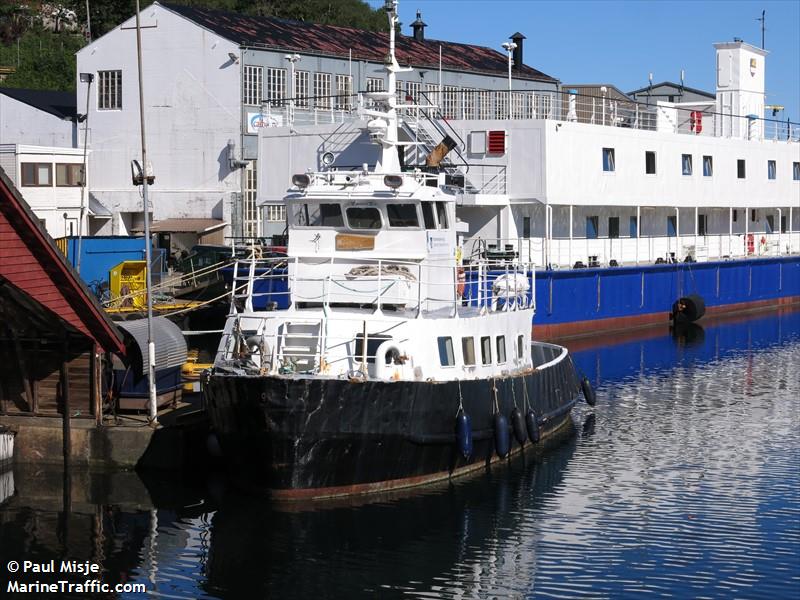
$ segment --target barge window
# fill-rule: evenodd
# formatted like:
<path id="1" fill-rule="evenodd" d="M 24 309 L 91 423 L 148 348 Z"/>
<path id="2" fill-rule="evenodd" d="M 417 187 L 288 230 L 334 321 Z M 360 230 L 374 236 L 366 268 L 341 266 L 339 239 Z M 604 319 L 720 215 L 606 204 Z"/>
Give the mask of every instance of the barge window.
<path id="1" fill-rule="evenodd" d="M 419 227 L 419 222 L 415 204 L 387 204 L 387 213 L 390 227 Z"/>
<path id="2" fill-rule="evenodd" d="M 619 238 L 619 217 L 615 216 L 613 217 L 609 217 L 608 222 L 608 238 Z"/>
<path id="3" fill-rule="evenodd" d="M 463 361 L 465 365 L 475 365 L 475 356 L 474 339 L 471 337 L 462 337 L 462 349 Z"/>
<path id="4" fill-rule="evenodd" d="M 793 180 L 796 181 L 800 181 L 800 162 L 793 162 Z"/>
<path id="5" fill-rule="evenodd" d="M 374 207 L 350 207 L 346 209 L 347 219 L 350 228 L 355 229 L 381 229 L 382 222 L 380 213 L 378 209 Z"/>
<path id="6" fill-rule="evenodd" d="M 708 155 L 703 155 L 703 175 L 706 177 L 711 177 L 713 174 L 713 157 Z"/>
<path id="7" fill-rule="evenodd" d="M 645 151 L 645 170 L 646 174 L 656 174 L 656 153 L 652 151 Z"/>
<path id="8" fill-rule="evenodd" d="M 481 337 L 481 356 L 483 365 L 492 364 L 491 349 L 491 338 L 488 336 L 484 337 Z"/>
<path id="9" fill-rule="evenodd" d="M 599 216 L 587 216 L 586 219 L 586 239 L 598 239 L 599 221 Z"/>
<path id="10" fill-rule="evenodd" d="M 524 356 L 524 336 L 522 335 L 518 335 L 517 342 L 517 358 L 522 359 Z"/>
<path id="11" fill-rule="evenodd" d="M 603 170 L 605 172 L 615 172 L 615 153 L 614 148 L 602 148 Z"/>
<path id="12" fill-rule="evenodd" d="M 768 180 L 776 180 L 776 160 L 768 160 L 767 162 Z"/>
<path id="13" fill-rule="evenodd" d="M 454 357 L 453 343 L 451 337 L 439 337 L 437 338 L 440 363 L 443 366 L 454 366 L 455 362 Z"/>
<path id="14" fill-rule="evenodd" d="M 744 159 L 737 159 L 737 179 L 746 179 L 746 167 Z"/>
<path id="15" fill-rule="evenodd" d="M 447 229 L 448 225 L 446 203 L 442 201 L 437 201 L 436 204 L 437 217 L 439 225 L 439 229 Z"/>
<path id="16" fill-rule="evenodd" d="M 436 230 L 436 225 L 434 217 L 433 206 L 432 202 L 422 202 L 421 206 L 425 228 L 427 230 Z"/>
<path id="17" fill-rule="evenodd" d="M 498 364 L 502 364 L 506 362 L 506 349 L 505 336 L 499 336 L 496 338 L 496 342 L 497 360 Z"/>
<path id="18" fill-rule="evenodd" d="M 692 163 L 692 154 L 682 154 L 682 174 L 686 176 L 691 176 L 693 172 Z"/>

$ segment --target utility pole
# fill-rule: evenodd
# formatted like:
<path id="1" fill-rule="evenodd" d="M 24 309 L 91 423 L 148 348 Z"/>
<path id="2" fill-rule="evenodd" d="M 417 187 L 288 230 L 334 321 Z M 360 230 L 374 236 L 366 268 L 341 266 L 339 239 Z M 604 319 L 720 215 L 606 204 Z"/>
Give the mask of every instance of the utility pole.
<path id="1" fill-rule="evenodd" d="M 147 327 L 149 396 L 148 413 L 149 411 L 148 421 L 153 426 L 158 425 L 155 375 L 155 352 L 152 329 L 152 278 L 151 274 L 152 266 L 148 190 L 148 179 L 151 175 L 148 171 L 146 152 L 145 119 L 144 112 L 143 77 L 140 14 L 140 1 L 136 0 L 136 28 L 140 116 L 140 122 L 142 157 L 141 170 L 142 174 L 143 210 L 145 241 L 146 273 Z"/>

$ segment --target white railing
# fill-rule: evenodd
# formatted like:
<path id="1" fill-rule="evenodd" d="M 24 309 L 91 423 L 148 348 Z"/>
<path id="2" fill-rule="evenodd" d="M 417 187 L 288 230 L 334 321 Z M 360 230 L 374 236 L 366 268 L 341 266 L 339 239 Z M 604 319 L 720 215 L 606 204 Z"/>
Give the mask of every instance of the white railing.
<path id="1" fill-rule="evenodd" d="M 467 242 L 464 258 L 490 256 L 512 256 L 521 261 L 532 263 L 541 268 L 550 265 L 556 268 L 570 268 L 579 262 L 584 266 L 609 266 L 613 262 L 617 265 L 654 264 L 658 261 L 669 262 L 673 260 L 682 261 L 688 256 L 697 261 L 749 258 L 800 254 L 800 231 L 780 233 L 761 233 L 712 235 L 652 236 L 636 238 L 599 238 L 595 239 L 579 238 L 568 239 L 562 238 L 547 239 L 543 238 L 485 239 Z"/>

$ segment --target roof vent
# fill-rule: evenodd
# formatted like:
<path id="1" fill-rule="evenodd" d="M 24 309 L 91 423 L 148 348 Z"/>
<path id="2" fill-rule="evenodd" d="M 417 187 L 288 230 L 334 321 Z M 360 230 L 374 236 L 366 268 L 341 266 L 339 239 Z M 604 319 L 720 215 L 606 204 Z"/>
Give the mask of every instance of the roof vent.
<path id="1" fill-rule="evenodd" d="M 515 69 L 521 70 L 523 66 L 523 40 L 527 38 L 519 32 L 515 32 L 510 38 L 516 45 L 516 47 L 513 51 L 513 55 L 512 56 L 514 64 Z"/>
<path id="2" fill-rule="evenodd" d="M 411 26 L 413 30 L 413 36 L 416 41 L 423 42 L 424 40 L 424 29 L 426 25 L 421 18 L 421 12 L 418 10 L 416 14 L 416 19 Z"/>

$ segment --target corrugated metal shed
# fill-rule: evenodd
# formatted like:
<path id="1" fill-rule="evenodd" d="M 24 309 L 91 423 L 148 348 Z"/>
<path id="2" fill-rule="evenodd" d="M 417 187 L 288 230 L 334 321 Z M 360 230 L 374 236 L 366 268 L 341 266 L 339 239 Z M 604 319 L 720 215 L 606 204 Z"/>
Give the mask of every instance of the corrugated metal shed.
<path id="1" fill-rule="evenodd" d="M 353 59 L 383 63 L 388 46 L 388 33 L 363 30 L 347 27 L 311 23 L 280 18 L 245 15 L 233 12 L 159 2 L 164 7 L 241 46 L 348 58 L 351 50 Z M 487 47 L 430 39 L 419 41 L 410 36 L 399 35 L 397 39 L 397 60 L 402 65 L 410 64 L 415 67 L 438 68 L 441 48 L 442 67 L 446 69 L 503 76 L 507 74 L 508 60 L 505 54 Z M 514 70 L 514 78 L 553 82 L 558 80 L 526 65 Z"/>
<path id="2" fill-rule="evenodd" d="M 179 327 L 165 317 L 154 317 L 152 330 L 155 349 L 155 356 L 156 370 L 164 369 L 182 365 L 187 361 L 187 344 Z M 125 332 L 126 343 L 134 343 L 141 359 L 142 372 L 147 374 L 147 319 L 142 319 L 117 322 L 117 326 Z M 133 356 L 133 353 L 129 351 L 129 356 Z"/>

